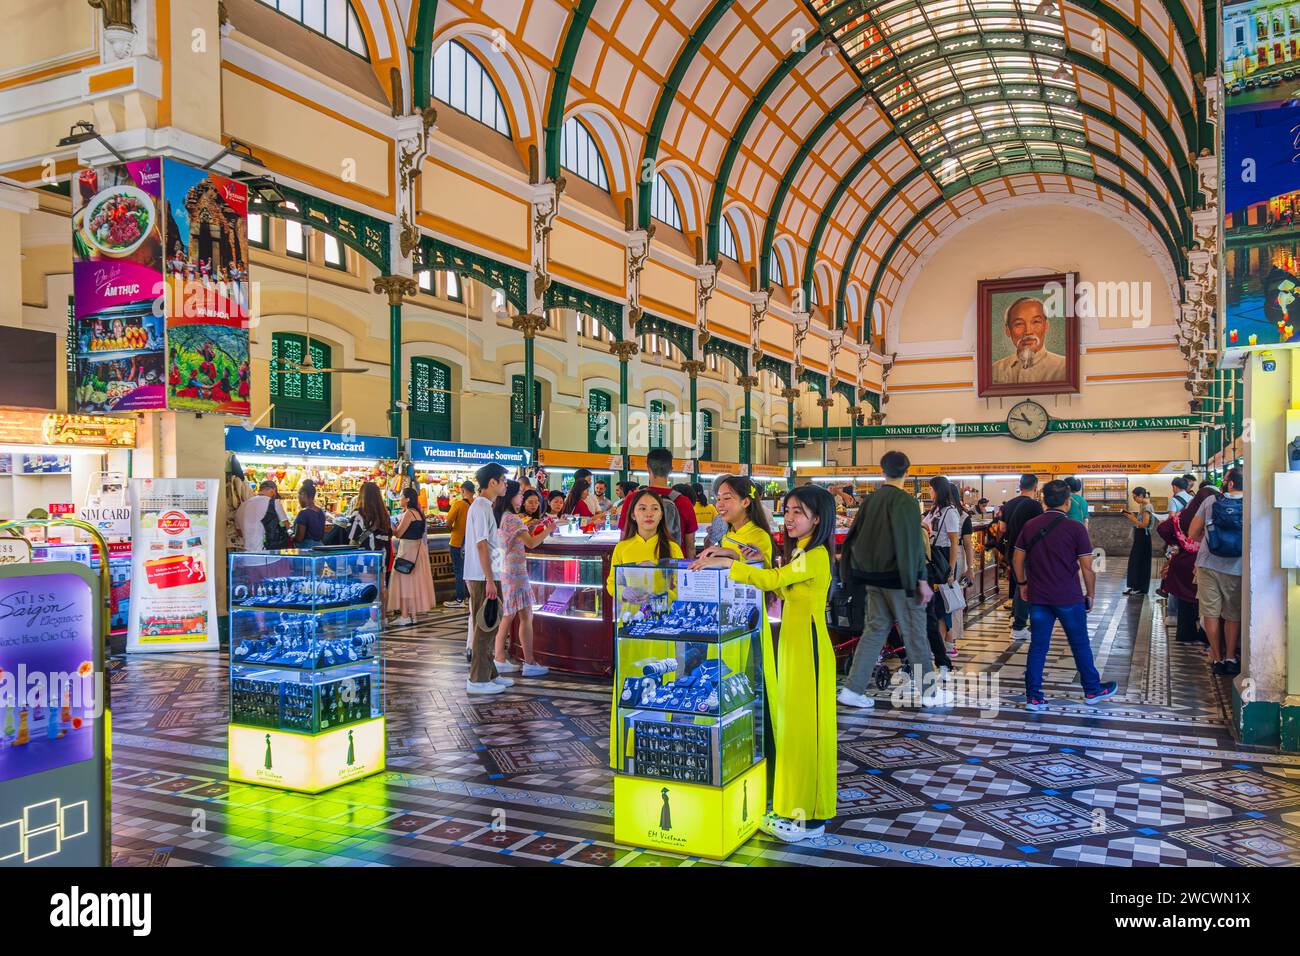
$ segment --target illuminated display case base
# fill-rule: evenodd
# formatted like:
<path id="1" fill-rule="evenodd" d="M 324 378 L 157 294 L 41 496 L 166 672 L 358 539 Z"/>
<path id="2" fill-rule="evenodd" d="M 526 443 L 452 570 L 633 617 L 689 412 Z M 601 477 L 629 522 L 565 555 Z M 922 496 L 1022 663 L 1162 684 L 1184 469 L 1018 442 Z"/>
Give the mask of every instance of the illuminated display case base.
<path id="1" fill-rule="evenodd" d="M 616 843 L 715 859 L 725 859 L 754 834 L 767 806 L 766 760 L 761 760 L 723 787 L 718 787 L 618 774 L 614 778 L 614 829 Z"/>
<path id="2" fill-rule="evenodd" d="M 385 717 L 381 716 L 315 735 L 303 734 L 235 724 L 229 724 L 229 780 L 234 781 L 314 794 L 385 770 Z"/>

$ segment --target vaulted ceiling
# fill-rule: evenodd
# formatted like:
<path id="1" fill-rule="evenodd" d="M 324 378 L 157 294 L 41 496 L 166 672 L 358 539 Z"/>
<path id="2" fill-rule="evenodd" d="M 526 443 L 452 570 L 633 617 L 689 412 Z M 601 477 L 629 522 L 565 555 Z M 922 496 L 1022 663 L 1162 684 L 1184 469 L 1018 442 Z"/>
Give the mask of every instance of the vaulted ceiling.
<path id="1" fill-rule="evenodd" d="M 717 259 L 722 216 L 749 233 L 747 258 L 767 285 L 768 253 L 776 242 L 794 249 L 798 284 L 829 284 L 838 322 L 887 312 L 917 260 L 952 224 L 984 207 L 1034 195 L 1083 197 L 1100 204 L 1154 241 L 1180 276 L 1190 210 L 1197 202 L 1192 160 L 1209 141 L 1201 79 L 1218 54 L 1208 49 L 1202 0 L 523 0 L 423 0 L 406 12 L 417 77 L 426 57 L 447 37 L 478 27 L 500 37 L 515 59 L 534 117 L 546 176 L 559 175 L 559 128 L 567 116 L 588 114 L 617 129 L 602 144 L 607 160 L 636 186 L 637 221 L 649 222 L 650 185 L 644 169 L 668 169 L 685 188 L 686 215 Z"/>

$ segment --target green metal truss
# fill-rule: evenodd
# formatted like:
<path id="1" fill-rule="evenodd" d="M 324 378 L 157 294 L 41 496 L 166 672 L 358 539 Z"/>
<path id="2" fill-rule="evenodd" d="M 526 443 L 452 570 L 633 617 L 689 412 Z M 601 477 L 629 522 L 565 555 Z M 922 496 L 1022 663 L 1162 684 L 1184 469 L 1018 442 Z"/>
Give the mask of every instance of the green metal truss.
<path id="1" fill-rule="evenodd" d="M 693 327 L 670 321 L 658 316 L 643 313 L 641 318 L 636 327 L 635 332 L 638 336 L 653 333 L 660 335 L 666 338 L 676 346 L 686 359 L 693 358 L 693 349 L 694 331 Z"/>
<path id="2" fill-rule="evenodd" d="M 755 372 L 770 371 L 787 387 L 791 387 L 791 364 L 775 357 L 765 354 L 756 362 Z"/>
<path id="3" fill-rule="evenodd" d="M 432 45 L 438 3 L 437 0 L 418 0 L 418 5 L 414 43 L 410 48 L 412 79 L 412 107 L 417 112 L 431 104 L 431 75 L 434 51 Z"/>
<path id="4" fill-rule="evenodd" d="M 857 390 L 856 386 L 852 383 L 841 381 L 834 386 L 831 394 L 837 394 L 843 396 L 850 408 L 859 404 L 856 394 Z"/>
<path id="5" fill-rule="evenodd" d="M 616 341 L 622 341 L 623 308 L 622 304 L 567 285 L 557 281 L 552 281 L 545 291 L 543 298 L 543 306 L 545 310 L 558 308 L 569 309 L 594 318 L 609 331 Z"/>
<path id="6" fill-rule="evenodd" d="M 827 376 L 812 370 L 804 369 L 800 372 L 799 382 L 810 386 L 817 392 L 824 396 L 826 395 L 827 385 Z"/>
<path id="7" fill-rule="evenodd" d="M 748 349 L 743 345 L 712 335 L 705 344 L 703 350 L 705 357 L 716 355 L 730 362 L 740 376 L 749 374 L 748 363 Z"/>
<path id="8" fill-rule="evenodd" d="M 662 138 L 662 132 L 686 72 L 713 29 L 734 4 L 735 0 L 714 0 L 679 52 L 659 94 L 646 136 L 642 163 L 638 178 L 638 223 L 643 229 L 650 224 L 654 169 Z"/>
<path id="9" fill-rule="evenodd" d="M 559 59 L 554 68 L 548 99 L 547 116 L 544 134 L 545 164 L 544 168 L 545 176 L 549 181 L 560 177 L 560 151 L 563 117 L 573 67 L 596 0 L 579 0 L 573 11 L 565 32 Z"/>
<path id="10" fill-rule="evenodd" d="M 439 270 L 451 271 L 463 278 L 472 279 L 492 289 L 501 289 L 507 302 L 522 313 L 527 311 L 527 272 L 515 266 L 501 263 L 481 254 L 461 249 L 446 242 L 423 234 L 415 256 L 415 272 Z"/>
<path id="11" fill-rule="evenodd" d="M 271 204 L 253 197 L 251 191 L 248 212 L 302 223 L 331 234 L 376 266 L 383 276 L 392 271 L 389 222 L 278 183 L 277 188 L 287 201 L 296 205 L 296 211 L 285 204 Z"/>

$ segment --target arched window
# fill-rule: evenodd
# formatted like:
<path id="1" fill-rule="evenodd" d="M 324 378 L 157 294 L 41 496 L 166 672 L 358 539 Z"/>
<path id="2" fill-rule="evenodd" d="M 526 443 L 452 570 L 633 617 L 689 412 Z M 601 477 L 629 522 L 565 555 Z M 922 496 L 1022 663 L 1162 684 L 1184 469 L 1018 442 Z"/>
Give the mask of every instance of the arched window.
<path id="1" fill-rule="evenodd" d="M 736 239 L 729 220 L 724 213 L 720 221 L 719 252 L 735 261 L 739 261 Z"/>
<path id="2" fill-rule="evenodd" d="M 409 425 L 411 438 L 438 441 L 450 441 L 452 437 L 452 418 L 451 369 L 443 363 L 425 357 L 415 357 L 411 359 Z"/>
<path id="3" fill-rule="evenodd" d="M 464 46 L 453 39 L 442 45 L 434 55 L 433 68 L 433 96 L 508 138 L 512 135 L 504 105 L 492 79 L 472 53 Z"/>
<path id="4" fill-rule="evenodd" d="M 610 454 L 610 437 L 614 432 L 612 418 L 612 397 L 610 393 L 597 389 L 591 389 L 588 394 L 588 451 L 592 453 Z"/>
<path id="5" fill-rule="evenodd" d="M 526 416 L 525 379 L 523 375 L 513 375 L 512 382 L 510 432 L 512 445 L 526 447 L 531 445 L 529 422 Z M 533 407 L 535 416 L 541 409 L 541 383 L 534 379 L 533 386 Z"/>
<path id="6" fill-rule="evenodd" d="M 682 220 L 677 201 L 666 179 L 662 173 L 657 173 L 652 188 L 652 216 L 679 231 L 682 229 Z"/>
<path id="7" fill-rule="evenodd" d="M 298 22 L 313 32 L 325 37 L 368 61 L 369 57 L 365 36 L 352 3 L 347 0 L 259 0 L 265 5 Z"/>
<path id="8" fill-rule="evenodd" d="M 271 423 L 272 427 L 302 430 L 321 430 L 332 417 L 331 402 L 331 375 L 326 373 L 303 374 L 297 371 L 288 371 L 303 361 L 307 346 L 307 338 L 296 333 L 278 332 L 272 335 L 269 391 L 270 401 L 274 406 Z M 318 368 L 329 368 L 331 364 L 331 347 L 314 339 L 310 343 L 311 362 Z"/>
<path id="9" fill-rule="evenodd" d="M 778 286 L 784 286 L 785 284 L 779 256 L 778 256 L 775 247 L 770 251 L 768 269 L 769 279 L 772 283 Z"/>
<path id="10" fill-rule="evenodd" d="M 605 191 L 609 191 L 609 182 L 602 157 L 595 141 L 586 125 L 576 117 L 571 117 L 563 124 L 560 153 L 561 166 Z"/>
<path id="11" fill-rule="evenodd" d="M 666 403 L 658 400 L 651 400 L 648 404 L 648 448 L 668 447 L 666 439 L 666 417 L 668 412 Z"/>
<path id="12" fill-rule="evenodd" d="M 715 416 L 711 410 L 701 410 L 699 426 L 700 448 L 700 460 L 709 461 L 714 461 L 714 440 Z"/>

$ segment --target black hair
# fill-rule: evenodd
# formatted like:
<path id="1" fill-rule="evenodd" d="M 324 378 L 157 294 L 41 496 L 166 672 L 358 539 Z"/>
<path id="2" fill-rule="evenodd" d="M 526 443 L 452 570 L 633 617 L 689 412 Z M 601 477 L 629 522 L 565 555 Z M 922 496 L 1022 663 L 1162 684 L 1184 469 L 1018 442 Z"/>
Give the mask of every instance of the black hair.
<path id="1" fill-rule="evenodd" d="M 511 479 L 506 481 L 505 491 L 496 500 L 493 504 L 494 517 L 499 525 L 505 513 L 517 513 L 512 503 L 514 497 L 520 492 L 521 486 L 518 481 Z"/>
<path id="2" fill-rule="evenodd" d="M 687 498 L 687 500 L 693 503 L 696 501 L 695 489 L 688 483 L 679 483 L 672 486 L 672 490 Z"/>
<path id="3" fill-rule="evenodd" d="M 749 499 L 750 503 L 746 511 L 747 518 L 770 536 L 771 530 L 766 511 L 762 506 L 757 486 L 746 476 L 730 476 L 725 477 L 721 484 L 727 487 L 741 499 Z"/>
<path id="4" fill-rule="evenodd" d="M 561 491 L 557 490 L 553 490 L 547 494 L 546 499 L 547 509 L 549 512 L 550 504 L 558 497 L 562 502 L 565 498 L 565 494 Z"/>
<path id="5" fill-rule="evenodd" d="M 573 514 L 579 502 L 585 498 L 586 492 L 591 488 L 590 472 L 586 471 L 586 475 L 581 474 L 584 469 L 575 474 L 575 478 L 566 499 L 562 514 L 566 515 Z"/>
<path id="6" fill-rule="evenodd" d="M 541 497 L 539 493 L 536 489 L 530 488 L 524 491 L 521 501 L 519 512 L 524 515 L 528 515 L 527 506 L 530 499 L 535 498 L 538 502 L 538 509 L 535 517 L 541 517 L 543 511 L 543 507 Z"/>
<path id="7" fill-rule="evenodd" d="M 657 557 L 661 560 L 665 560 L 671 557 L 671 538 L 668 531 L 666 519 L 666 509 L 672 505 L 654 491 L 648 488 L 644 488 L 634 493 L 628 505 L 621 540 L 626 540 L 638 534 L 639 530 L 635 517 L 635 509 L 638 502 L 647 495 L 651 496 L 659 503 L 661 510 L 661 517 L 657 528 L 658 550 Z"/>
<path id="8" fill-rule="evenodd" d="M 984 507 L 989 503 L 989 499 L 981 497 L 977 501 L 975 505 L 975 511 L 980 514 L 984 513 Z"/>
<path id="9" fill-rule="evenodd" d="M 1071 493 L 1077 493 L 1082 491 L 1083 485 L 1082 481 L 1078 477 L 1072 476 L 1065 479 L 1065 481 Z"/>
<path id="10" fill-rule="evenodd" d="M 462 491 L 467 491 L 471 493 L 471 494 L 475 492 L 475 487 L 473 481 L 465 480 L 460 486 Z"/>
<path id="11" fill-rule="evenodd" d="M 1173 478 L 1171 482 L 1172 487 L 1179 489 L 1184 491 L 1188 489 L 1188 483 L 1186 477 L 1178 476 Z"/>
<path id="12" fill-rule="evenodd" d="M 1235 467 L 1228 470 L 1224 476 L 1221 487 L 1226 487 L 1227 483 L 1231 481 L 1234 491 L 1244 491 L 1244 482 L 1242 470 Z"/>
<path id="13" fill-rule="evenodd" d="M 637 482 L 627 480 L 617 482 L 616 487 L 621 497 L 625 497 L 633 493 L 639 486 Z"/>
<path id="14" fill-rule="evenodd" d="M 1132 495 L 1136 497 L 1137 496 L 1147 497 L 1149 494 L 1148 490 L 1142 486 L 1138 486 L 1132 489 Z"/>
<path id="15" fill-rule="evenodd" d="M 574 475 L 575 481 L 579 479 L 587 479 L 590 483 L 593 477 L 590 469 L 580 468 L 575 471 Z"/>
<path id="16" fill-rule="evenodd" d="M 836 517 L 834 496 L 826 489 L 816 484 L 799 485 L 786 494 L 784 508 L 792 498 L 799 502 L 817 521 L 804 550 L 805 554 L 818 547 L 825 547 L 830 554 L 833 565 L 834 539 L 836 524 Z M 788 562 L 796 544 L 792 535 L 786 534 L 784 543 L 785 559 Z"/>
<path id="17" fill-rule="evenodd" d="M 419 492 L 414 486 L 408 486 L 401 491 L 405 506 L 416 511 L 419 515 L 421 520 L 425 520 L 425 516 L 419 504 Z"/>
<path id="18" fill-rule="evenodd" d="M 880 466 L 885 477 L 892 480 L 896 480 L 905 476 L 910 466 L 910 460 L 905 454 L 899 451 L 887 451 L 880 460 Z"/>
<path id="19" fill-rule="evenodd" d="M 1070 499 L 1070 488 L 1066 481 L 1057 479 L 1047 482 L 1043 488 L 1043 502 L 1049 508 L 1058 508 Z"/>
<path id="20" fill-rule="evenodd" d="M 1019 483 L 1019 487 L 1021 491 L 1026 491 L 1035 489 L 1038 485 L 1038 478 L 1037 474 L 1025 473 L 1020 476 Z"/>
<path id="21" fill-rule="evenodd" d="M 646 463 L 647 469 L 651 475 L 666 476 L 671 472 L 673 465 L 673 457 L 671 451 L 664 447 L 650 449 L 646 457 Z"/>
<path id="22" fill-rule="evenodd" d="M 504 478 L 507 474 L 507 470 L 500 464 L 494 462 L 483 465 L 476 471 L 475 476 L 479 491 L 484 491 L 492 481 Z"/>
<path id="23" fill-rule="evenodd" d="M 934 493 L 932 512 L 936 512 L 948 507 L 955 507 L 960 511 L 964 511 L 960 500 L 960 496 L 955 486 L 945 476 L 935 476 L 930 479 L 929 483 Z"/>

